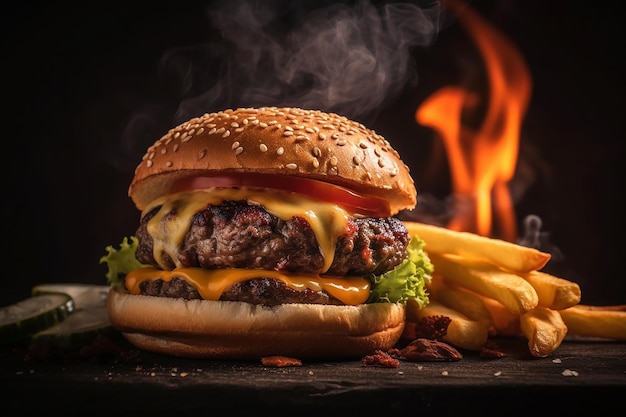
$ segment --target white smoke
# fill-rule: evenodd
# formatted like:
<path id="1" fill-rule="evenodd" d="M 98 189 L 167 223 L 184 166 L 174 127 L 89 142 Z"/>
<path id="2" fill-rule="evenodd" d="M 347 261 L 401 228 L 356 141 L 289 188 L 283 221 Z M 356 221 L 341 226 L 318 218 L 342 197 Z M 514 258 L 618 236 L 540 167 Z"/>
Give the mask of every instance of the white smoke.
<path id="1" fill-rule="evenodd" d="M 298 10 L 296 2 L 286 11 L 284 2 L 236 2 L 225 2 L 209 11 L 210 24 L 220 34 L 210 43 L 168 51 L 161 63 L 161 73 L 165 80 L 177 85 L 180 102 L 174 121 L 181 122 L 204 112 L 243 106 L 287 105 L 337 112 L 358 120 L 375 113 L 401 93 L 406 86 L 417 82 L 416 63 L 412 60 L 414 49 L 432 44 L 436 36 L 440 17 L 439 2 L 392 2 L 380 5 L 362 1 L 351 4 L 337 3 Z"/>

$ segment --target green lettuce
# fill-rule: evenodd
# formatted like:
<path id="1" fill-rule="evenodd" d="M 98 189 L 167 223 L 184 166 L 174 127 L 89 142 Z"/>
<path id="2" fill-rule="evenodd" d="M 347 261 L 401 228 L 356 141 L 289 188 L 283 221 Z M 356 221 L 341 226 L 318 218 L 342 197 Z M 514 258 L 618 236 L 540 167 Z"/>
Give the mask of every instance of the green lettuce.
<path id="1" fill-rule="evenodd" d="M 413 236 L 411 239 L 407 248 L 408 256 L 402 263 L 392 270 L 380 275 L 372 275 L 367 277 L 371 282 L 371 293 L 367 303 L 384 302 L 406 304 L 409 300 L 413 300 L 417 302 L 421 308 L 425 306 L 429 303 L 428 293 L 425 286 L 431 281 L 434 268 L 427 254 L 423 249 L 425 244 L 418 236 Z"/>
<path id="2" fill-rule="evenodd" d="M 124 279 L 129 272 L 135 269 L 147 266 L 141 263 L 136 259 L 135 254 L 138 244 L 138 240 L 134 235 L 129 238 L 124 237 L 118 250 L 110 246 L 106 246 L 107 255 L 100 257 L 100 263 L 106 263 L 108 267 L 108 271 L 106 275 L 107 281 L 110 286 L 119 289 L 124 289 Z"/>

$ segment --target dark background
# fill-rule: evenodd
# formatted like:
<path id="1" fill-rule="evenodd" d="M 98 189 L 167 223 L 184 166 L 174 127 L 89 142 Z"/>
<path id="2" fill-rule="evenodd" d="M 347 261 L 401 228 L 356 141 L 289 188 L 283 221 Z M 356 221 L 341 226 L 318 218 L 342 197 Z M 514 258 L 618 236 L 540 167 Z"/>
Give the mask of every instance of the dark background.
<path id="1" fill-rule="evenodd" d="M 105 266 L 98 263 L 106 245 L 117 245 L 123 237 L 134 233 L 139 215 L 126 194 L 134 169 L 145 148 L 188 114 L 180 111 L 185 85 L 171 80 L 158 69 L 164 55 L 202 43 L 228 49 L 206 16 L 218 2 L 180 1 L 161 4 L 146 1 L 42 2 L 25 1 L 5 6 L 2 17 L 3 140 L 5 260 L 7 271 L 0 285 L 2 306 L 28 296 L 32 285 L 43 282 L 83 282 L 105 284 Z M 624 249 L 624 115 L 624 13 L 620 8 L 586 2 L 556 1 L 470 1 L 468 3 L 516 44 L 527 61 L 533 80 L 533 95 L 522 127 L 520 161 L 524 190 L 515 203 L 520 225 L 529 213 L 541 216 L 546 239 L 562 256 L 548 266 L 549 270 L 581 284 L 585 304 L 626 304 L 623 267 Z M 439 143 L 430 130 L 418 126 L 412 117 L 421 100 L 441 86 L 458 83 L 481 67 L 467 35 L 450 16 L 445 18 L 433 45 L 412 48 L 417 79 L 379 105 L 376 110 L 351 115 L 384 135 L 397 148 L 411 168 L 421 195 L 444 199 L 450 192 L 446 161 L 434 155 Z M 276 2 L 278 14 L 267 23 L 275 36 L 286 36 L 306 13 L 338 2 Z M 243 100 L 235 88 L 225 92 L 199 113 L 235 106 L 264 104 Z M 225 69 L 215 59 L 205 69 L 208 81 Z"/>

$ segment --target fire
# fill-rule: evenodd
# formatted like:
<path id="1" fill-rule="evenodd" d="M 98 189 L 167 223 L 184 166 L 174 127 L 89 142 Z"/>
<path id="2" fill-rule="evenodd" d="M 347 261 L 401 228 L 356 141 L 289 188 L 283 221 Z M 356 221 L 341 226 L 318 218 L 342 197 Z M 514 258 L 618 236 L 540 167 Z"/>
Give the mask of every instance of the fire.
<path id="1" fill-rule="evenodd" d="M 464 125 L 462 118 L 464 110 L 471 110 L 479 102 L 474 93 L 462 87 L 450 86 L 438 90 L 424 101 L 417 110 L 415 116 L 418 123 L 433 128 L 441 136 L 450 163 L 452 186 L 455 198 L 454 214 L 447 227 L 454 230 L 474 232 L 486 236 L 492 236 L 494 222 L 502 239 L 513 241 L 517 238 L 516 214 L 508 184 L 514 175 L 518 154 L 521 125 L 530 98 L 532 83 L 527 66 L 516 47 L 506 38 L 476 13 L 456 1 L 446 1 L 447 6 L 458 13 L 460 21 L 473 39 L 485 62 L 489 85 L 485 115 L 477 126 Z"/>

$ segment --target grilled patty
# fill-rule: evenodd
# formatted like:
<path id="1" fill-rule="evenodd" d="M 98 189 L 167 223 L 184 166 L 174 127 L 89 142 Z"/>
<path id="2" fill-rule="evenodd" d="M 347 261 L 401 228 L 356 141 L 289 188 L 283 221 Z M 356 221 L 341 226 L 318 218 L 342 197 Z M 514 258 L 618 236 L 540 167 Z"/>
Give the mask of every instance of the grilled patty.
<path id="1" fill-rule="evenodd" d="M 269 213 L 261 206 L 239 201 L 228 201 L 220 205 L 212 206 L 194 215 L 189 229 L 176 255 L 181 265 L 186 267 L 219 268 L 251 268 L 306 273 L 319 273 L 325 263 L 312 229 L 304 218 L 296 217 L 285 221 Z M 337 241 L 334 259 L 327 273 L 340 276 L 353 275 L 381 274 L 392 269 L 405 259 L 409 235 L 403 223 L 394 217 L 382 218 L 349 218 L 345 232 Z M 222 298 L 252 302 L 258 304 L 271 304 L 270 300 L 301 302 L 303 298 L 310 302 L 333 303 L 327 294 L 300 294 L 273 280 L 254 280 L 233 286 Z M 139 262 L 159 267 L 153 255 L 153 239 L 147 231 L 147 223 L 162 207 L 157 207 L 144 216 L 136 233 L 139 243 L 136 255 Z M 180 283 L 155 283 L 144 286 L 150 295 L 181 294 L 186 298 L 196 298 L 193 288 L 182 288 Z M 176 263 L 166 254 L 164 260 L 168 269 L 174 269 Z M 168 213 L 163 221 L 170 221 L 177 213 Z M 279 292 L 286 295 L 281 299 Z M 284 287 L 280 292 L 276 287 Z"/>

